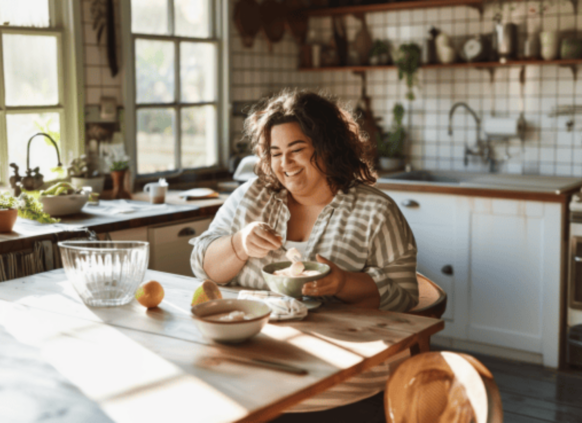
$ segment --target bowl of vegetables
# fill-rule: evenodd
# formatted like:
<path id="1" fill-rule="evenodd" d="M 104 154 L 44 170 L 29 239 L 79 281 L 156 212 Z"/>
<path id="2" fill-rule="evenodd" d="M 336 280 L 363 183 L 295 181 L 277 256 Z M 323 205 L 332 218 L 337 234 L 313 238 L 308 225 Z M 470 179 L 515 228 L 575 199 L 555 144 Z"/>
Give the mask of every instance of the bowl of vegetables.
<path id="1" fill-rule="evenodd" d="M 43 211 L 52 216 L 64 216 L 79 213 L 83 207 L 87 202 L 89 198 L 89 194 L 80 189 L 75 188 L 74 186 L 67 182 L 61 182 L 52 186 L 46 190 L 40 192 L 39 199 L 43 206 Z"/>

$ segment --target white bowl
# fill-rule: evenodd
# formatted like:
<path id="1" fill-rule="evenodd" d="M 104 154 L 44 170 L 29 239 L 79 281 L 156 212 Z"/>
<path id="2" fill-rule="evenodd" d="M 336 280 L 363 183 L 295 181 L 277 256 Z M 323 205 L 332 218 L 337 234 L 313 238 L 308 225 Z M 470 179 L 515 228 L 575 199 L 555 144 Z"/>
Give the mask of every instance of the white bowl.
<path id="1" fill-rule="evenodd" d="M 194 316 L 194 320 L 200 332 L 207 338 L 218 342 L 235 343 L 240 343 L 254 336 L 259 333 L 268 321 L 271 311 L 268 305 L 259 301 L 231 299 L 219 299 L 205 302 L 192 307 L 191 310 Z M 236 310 L 240 310 L 255 317 L 248 320 L 232 321 L 210 321 L 205 319 L 205 317 L 221 313 L 228 313 Z"/>
<path id="2" fill-rule="evenodd" d="M 61 216 L 79 213 L 88 200 L 88 194 L 69 194 L 71 195 L 49 196 L 40 196 L 39 199 L 43 206 L 43 211 L 52 216 Z"/>

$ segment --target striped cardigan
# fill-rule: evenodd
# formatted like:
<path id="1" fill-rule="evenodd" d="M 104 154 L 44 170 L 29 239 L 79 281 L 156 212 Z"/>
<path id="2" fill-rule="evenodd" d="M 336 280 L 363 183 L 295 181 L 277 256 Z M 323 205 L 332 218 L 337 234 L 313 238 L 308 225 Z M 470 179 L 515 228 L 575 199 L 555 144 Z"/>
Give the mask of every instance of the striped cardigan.
<path id="1" fill-rule="evenodd" d="M 344 193 L 340 191 L 318 216 L 308 240 L 305 259 L 315 261 L 315 255 L 320 254 L 346 271 L 368 273 L 377 285 L 381 297 L 380 310 L 406 311 L 418 304 L 418 286 L 416 278 L 416 244 L 411 229 L 394 201 L 378 189 L 360 184 Z M 260 221 L 267 223 L 286 239 L 287 225 L 290 215 L 287 205 L 287 191 L 273 192 L 265 188 L 259 179 L 254 179 L 239 187 L 227 200 L 219 210 L 208 230 L 190 241 L 194 246 L 191 258 L 193 273 L 200 278 L 208 278 L 203 268 L 204 255 L 209 245 L 218 238 L 234 234 L 251 222 Z M 262 267 L 273 262 L 286 260 L 283 250 L 274 250 L 263 258 L 250 258 L 240 272 L 230 283 L 253 289 L 269 290 L 261 275 Z"/>

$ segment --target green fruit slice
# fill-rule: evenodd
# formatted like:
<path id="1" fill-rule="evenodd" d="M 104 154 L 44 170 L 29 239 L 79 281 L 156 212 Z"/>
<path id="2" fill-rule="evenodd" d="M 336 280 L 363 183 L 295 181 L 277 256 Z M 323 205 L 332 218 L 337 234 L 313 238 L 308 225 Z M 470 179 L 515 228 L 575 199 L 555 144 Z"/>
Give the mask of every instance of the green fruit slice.
<path id="1" fill-rule="evenodd" d="M 196 290 L 193 296 L 191 305 L 193 306 L 210 300 L 218 299 L 222 299 L 222 295 L 216 283 L 210 280 L 205 280 Z"/>

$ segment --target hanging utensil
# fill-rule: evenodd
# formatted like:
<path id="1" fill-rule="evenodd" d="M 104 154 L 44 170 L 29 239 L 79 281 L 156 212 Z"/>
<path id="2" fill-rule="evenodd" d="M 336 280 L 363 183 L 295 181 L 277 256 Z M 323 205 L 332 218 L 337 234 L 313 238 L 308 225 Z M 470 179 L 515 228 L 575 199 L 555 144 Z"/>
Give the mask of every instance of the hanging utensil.
<path id="1" fill-rule="evenodd" d="M 285 31 L 285 24 L 287 11 L 285 4 L 272 0 L 264 0 L 261 4 L 259 10 L 261 25 L 267 39 L 270 53 L 272 50 L 272 44 L 279 42 L 283 38 Z"/>
<path id="2" fill-rule="evenodd" d="M 234 23 L 241 37 L 243 46 L 251 48 L 254 41 L 254 38 L 261 28 L 261 21 L 259 15 L 260 8 L 258 4 L 255 0 L 239 0 L 234 7 Z"/>

